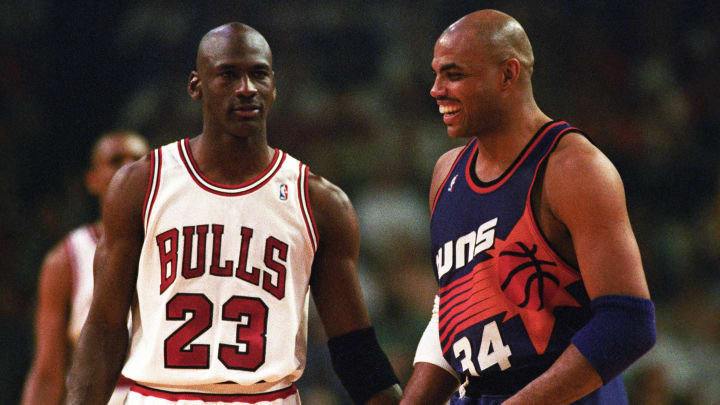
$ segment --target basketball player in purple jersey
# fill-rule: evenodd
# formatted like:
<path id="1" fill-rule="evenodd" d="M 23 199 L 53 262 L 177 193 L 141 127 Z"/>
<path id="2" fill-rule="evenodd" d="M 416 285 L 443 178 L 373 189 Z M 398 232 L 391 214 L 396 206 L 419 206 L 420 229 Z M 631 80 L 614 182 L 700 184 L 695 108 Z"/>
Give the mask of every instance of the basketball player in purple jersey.
<path id="1" fill-rule="evenodd" d="M 76 344 L 90 305 L 93 283 L 92 264 L 97 242 L 103 233 L 102 222 L 98 221 L 80 227 L 74 230 L 46 255 L 40 274 L 35 323 L 35 353 L 33 363 L 25 384 L 22 401 L 22 405 L 42 404 L 59 405 L 63 398 L 68 361 Z M 148 152 L 147 142 L 138 134 L 126 131 L 113 131 L 101 135 L 92 149 L 89 168 L 85 177 L 87 190 L 102 202 L 112 177 L 119 168 L 140 158 Z M 120 379 L 113 395 L 111 404 L 121 404 L 129 388 L 129 381 Z"/>
<path id="2" fill-rule="evenodd" d="M 628 404 L 620 373 L 655 344 L 654 308 L 649 295 L 637 245 L 628 218 L 622 181 L 612 163 L 577 129 L 564 122 L 552 120 L 539 109 L 534 100 L 531 83 L 534 59 L 530 43 L 521 25 L 509 15 L 493 10 L 482 10 L 467 15 L 448 27 L 436 41 L 432 66 L 436 78 L 431 90 L 451 138 L 471 138 L 468 144 L 445 153 L 435 165 L 430 194 L 432 256 L 439 287 L 431 320 L 417 348 L 414 372 L 406 388 L 402 404 L 442 404 L 450 398 L 451 404 L 493 405 L 564 404 Z"/>
<path id="3" fill-rule="evenodd" d="M 187 90 L 192 98 L 202 103 L 203 131 L 198 137 L 178 141 L 152 151 L 148 157 L 118 172 L 112 182 L 102 211 L 106 234 L 99 244 L 95 260 L 96 285 L 91 307 L 70 372 L 68 405 L 102 404 L 108 398 L 113 381 L 121 371 L 134 382 L 125 405 L 176 403 L 290 405 L 301 403 L 295 383 L 305 367 L 308 291 L 312 294 L 327 334 L 333 367 L 356 404 L 398 404 L 401 392 L 391 366 L 375 337 L 356 275 L 360 236 L 355 212 L 345 193 L 281 150 L 267 146 L 266 119 L 276 95 L 271 49 L 261 34 L 245 24 L 229 23 L 208 32 L 199 43 L 196 71 L 191 72 Z M 123 316 L 132 307 L 133 329 L 129 347 Z"/>

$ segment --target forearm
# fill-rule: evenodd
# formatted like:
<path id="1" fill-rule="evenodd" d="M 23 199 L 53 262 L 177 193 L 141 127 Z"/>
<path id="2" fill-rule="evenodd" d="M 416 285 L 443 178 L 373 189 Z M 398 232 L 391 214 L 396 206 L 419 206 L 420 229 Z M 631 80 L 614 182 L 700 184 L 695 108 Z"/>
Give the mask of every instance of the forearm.
<path id="1" fill-rule="evenodd" d="M 438 405 L 446 403 L 454 391 L 456 391 L 459 385 L 459 381 L 452 375 L 442 368 L 430 363 L 420 362 L 415 364 L 413 373 L 404 391 L 401 405 Z"/>
<path id="2" fill-rule="evenodd" d="M 62 398 L 64 391 L 64 377 L 63 379 L 64 370 L 54 370 L 46 372 L 38 369 L 32 369 L 30 373 L 24 389 L 21 404 L 26 405 L 42 404 L 51 405 L 57 405 L 61 404 Z"/>
<path id="3" fill-rule="evenodd" d="M 87 322 L 83 328 L 77 348 L 74 354 L 69 376 L 67 401 L 67 405 L 104 405 L 110 397 L 123 365 L 128 343 L 128 331 L 124 325 L 111 326 L 103 323 L 93 323 Z"/>
<path id="4" fill-rule="evenodd" d="M 579 352 L 575 346 L 570 345 L 561 355 L 549 369 L 503 403 L 503 405 L 517 405 L 530 404 L 543 405 L 568 404 L 585 396 L 602 386 L 602 380 L 596 371 L 583 355 Z"/>

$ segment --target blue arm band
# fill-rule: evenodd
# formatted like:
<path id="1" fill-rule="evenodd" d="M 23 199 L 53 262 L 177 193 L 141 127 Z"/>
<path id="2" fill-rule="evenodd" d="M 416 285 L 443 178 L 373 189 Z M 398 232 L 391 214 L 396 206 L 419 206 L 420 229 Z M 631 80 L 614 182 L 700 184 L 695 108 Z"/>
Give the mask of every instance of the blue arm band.
<path id="1" fill-rule="evenodd" d="M 329 339 L 328 344 L 333 368 L 355 404 L 362 404 L 379 392 L 394 385 L 399 383 L 391 364 L 376 339 L 374 329 L 371 327 L 350 332 L 346 334 Z"/>
<path id="2" fill-rule="evenodd" d="M 587 359 L 602 378 L 603 384 L 607 384 L 651 348 L 656 340 L 655 317 L 653 302 L 647 299 L 624 295 L 606 295 L 592 300 L 591 305 L 593 316 L 589 322 L 573 336 L 572 343 Z"/>

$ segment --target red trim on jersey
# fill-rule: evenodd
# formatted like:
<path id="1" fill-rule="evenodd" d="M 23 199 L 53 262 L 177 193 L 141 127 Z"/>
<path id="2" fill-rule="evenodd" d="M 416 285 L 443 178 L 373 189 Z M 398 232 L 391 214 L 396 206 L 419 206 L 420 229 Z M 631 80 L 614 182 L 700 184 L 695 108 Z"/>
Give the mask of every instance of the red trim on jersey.
<path id="1" fill-rule="evenodd" d="M 300 173 L 298 180 L 298 190 L 299 192 L 302 215 L 308 234 L 312 243 L 313 251 L 317 251 L 318 237 L 318 233 L 316 225 L 310 204 L 309 195 L 308 177 L 309 173 L 309 167 L 300 163 L 299 167 Z"/>
<path id="2" fill-rule="evenodd" d="M 502 178 L 498 182 L 486 187 L 480 187 L 473 182 L 471 177 L 470 170 L 472 159 L 468 159 L 465 169 L 465 176 L 470 189 L 478 193 L 490 193 L 505 184 L 506 182 L 522 164 L 522 163 L 548 131 L 559 125 L 567 124 L 563 121 L 559 121 L 547 126 L 540 134 L 535 136 L 535 138 L 530 146 L 525 148 L 523 155 L 513 163 L 512 167 L 509 170 L 502 174 Z M 477 148 L 477 143 L 472 152 L 473 154 Z"/>
<path id="3" fill-rule="evenodd" d="M 532 193 L 537 177 L 538 172 L 543 162 L 555 148 L 564 135 L 570 132 L 579 132 L 580 130 L 574 127 L 569 127 L 559 133 L 546 153 L 539 161 L 534 173 L 526 198 L 525 210 L 530 221 L 532 230 L 539 236 L 541 240 L 545 242 L 546 247 L 551 253 L 555 260 L 566 267 L 572 269 L 576 275 L 580 273 L 579 269 L 567 262 L 551 245 L 537 223 L 532 206 Z"/>
<path id="4" fill-rule="evenodd" d="M 116 388 L 124 387 L 128 387 L 132 386 L 135 382 L 121 374 L 120 375 L 117 382 L 116 383 Z"/>
<path id="5" fill-rule="evenodd" d="M 432 207 L 430 211 L 430 218 L 432 219 L 433 214 L 440 195 L 444 189 L 447 182 L 454 170 L 458 162 L 469 147 L 473 144 L 474 139 L 469 142 L 461 151 L 456 157 L 454 162 L 448 173 L 443 181 L 434 198 Z"/>
<path id="6" fill-rule="evenodd" d="M 161 178 L 162 162 L 162 149 L 155 149 L 151 155 L 151 174 L 147 192 L 146 198 L 143 209 L 143 223 L 145 231 L 147 231 L 147 227 L 152 209 L 156 200 L 159 190 Z"/>
<path id="7" fill-rule="evenodd" d="M 260 188 L 270 180 L 280 169 L 286 158 L 286 154 L 275 147 L 273 157 L 271 161 L 264 171 L 252 179 L 240 184 L 234 185 L 225 185 L 214 182 L 208 178 L 200 171 L 192 153 L 189 143 L 189 139 L 185 139 L 178 141 L 178 149 L 181 159 L 193 181 L 204 190 L 217 195 L 226 196 L 238 196 L 250 193 Z"/>
<path id="8" fill-rule="evenodd" d="M 154 397 L 164 399 L 171 401 L 179 401 L 183 400 L 188 401 L 223 402 L 230 402 L 255 403 L 287 398 L 293 395 L 297 392 L 297 388 L 294 384 L 286 388 L 279 390 L 270 392 L 254 394 L 217 394 L 186 392 L 176 392 L 166 391 L 148 387 L 135 383 L 130 390 L 144 396 Z"/>
<path id="9" fill-rule="evenodd" d="M 149 153 L 150 159 L 150 171 L 148 179 L 148 182 L 144 199 L 143 204 L 143 211 L 142 209 L 143 217 L 143 224 L 145 225 L 146 221 L 145 214 L 146 216 L 147 206 L 150 198 L 153 182 L 154 184 L 155 162 L 155 152 L 154 150 Z"/>

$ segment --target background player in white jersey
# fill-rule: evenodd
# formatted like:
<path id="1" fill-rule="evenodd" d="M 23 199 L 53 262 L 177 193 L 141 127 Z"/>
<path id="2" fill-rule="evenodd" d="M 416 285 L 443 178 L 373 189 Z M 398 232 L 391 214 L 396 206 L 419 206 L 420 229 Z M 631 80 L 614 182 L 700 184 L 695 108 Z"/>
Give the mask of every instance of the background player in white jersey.
<path id="1" fill-rule="evenodd" d="M 93 284 L 92 264 L 97 242 L 103 231 L 101 221 L 80 226 L 74 230 L 46 255 L 41 271 L 38 293 L 38 302 L 35 323 L 35 336 L 36 344 L 33 364 L 25 384 L 22 401 L 22 405 L 39 404 L 60 404 L 64 393 L 67 362 L 77 342 L 84 321 L 90 306 Z M 138 134 L 127 131 L 105 132 L 96 142 L 91 153 L 90 164 L 85 177 L 87 190 L 102 202 L 113 174 L 123 165 L 139 159 L 148 152 L 147 142 Z M 129 384 L 120 381 L 113 395 L 112 405 L 121 403 L 129 389 Z"/>
<path id="2" fill-rule="evenodd" d="M 182 140 L 154 151 L 149 157 L 121 170 L 112 182 L 103 209 L 106 236 L 99 244 L 95 262 L 97 278 L 92 305 L 71 370 L 68 394 L 68 404 L 101 404 L 109 395 L 112 384 L 121 370 L 135 382 L 125 404 L 219 403 L 299 404 L 301 399 L 293 383 L 302 373 L 305 363 L 308 290 L 312 293 L 329 339 L 328 343 L 336 372 L 356 403 L 391 404 L 399 402 L 400 390 L 392 368 L 375 338 L 355 272 L 359 248 L 358 224 L 352 205 L 342 190 L 310 172 L 300 162 L 267 144 L 266 119 L 276 95 L 271 49 L 260 33 L 243 24 L 229 23 L 206 33 L 199 45 L 196 70 L 191 73 L 187 92 L 203 106 L 203 132 L 192 140 Z M 124 315 L 132 306 L 133 328 L 127 363 L 124 358 L 128 349 Z"/>

